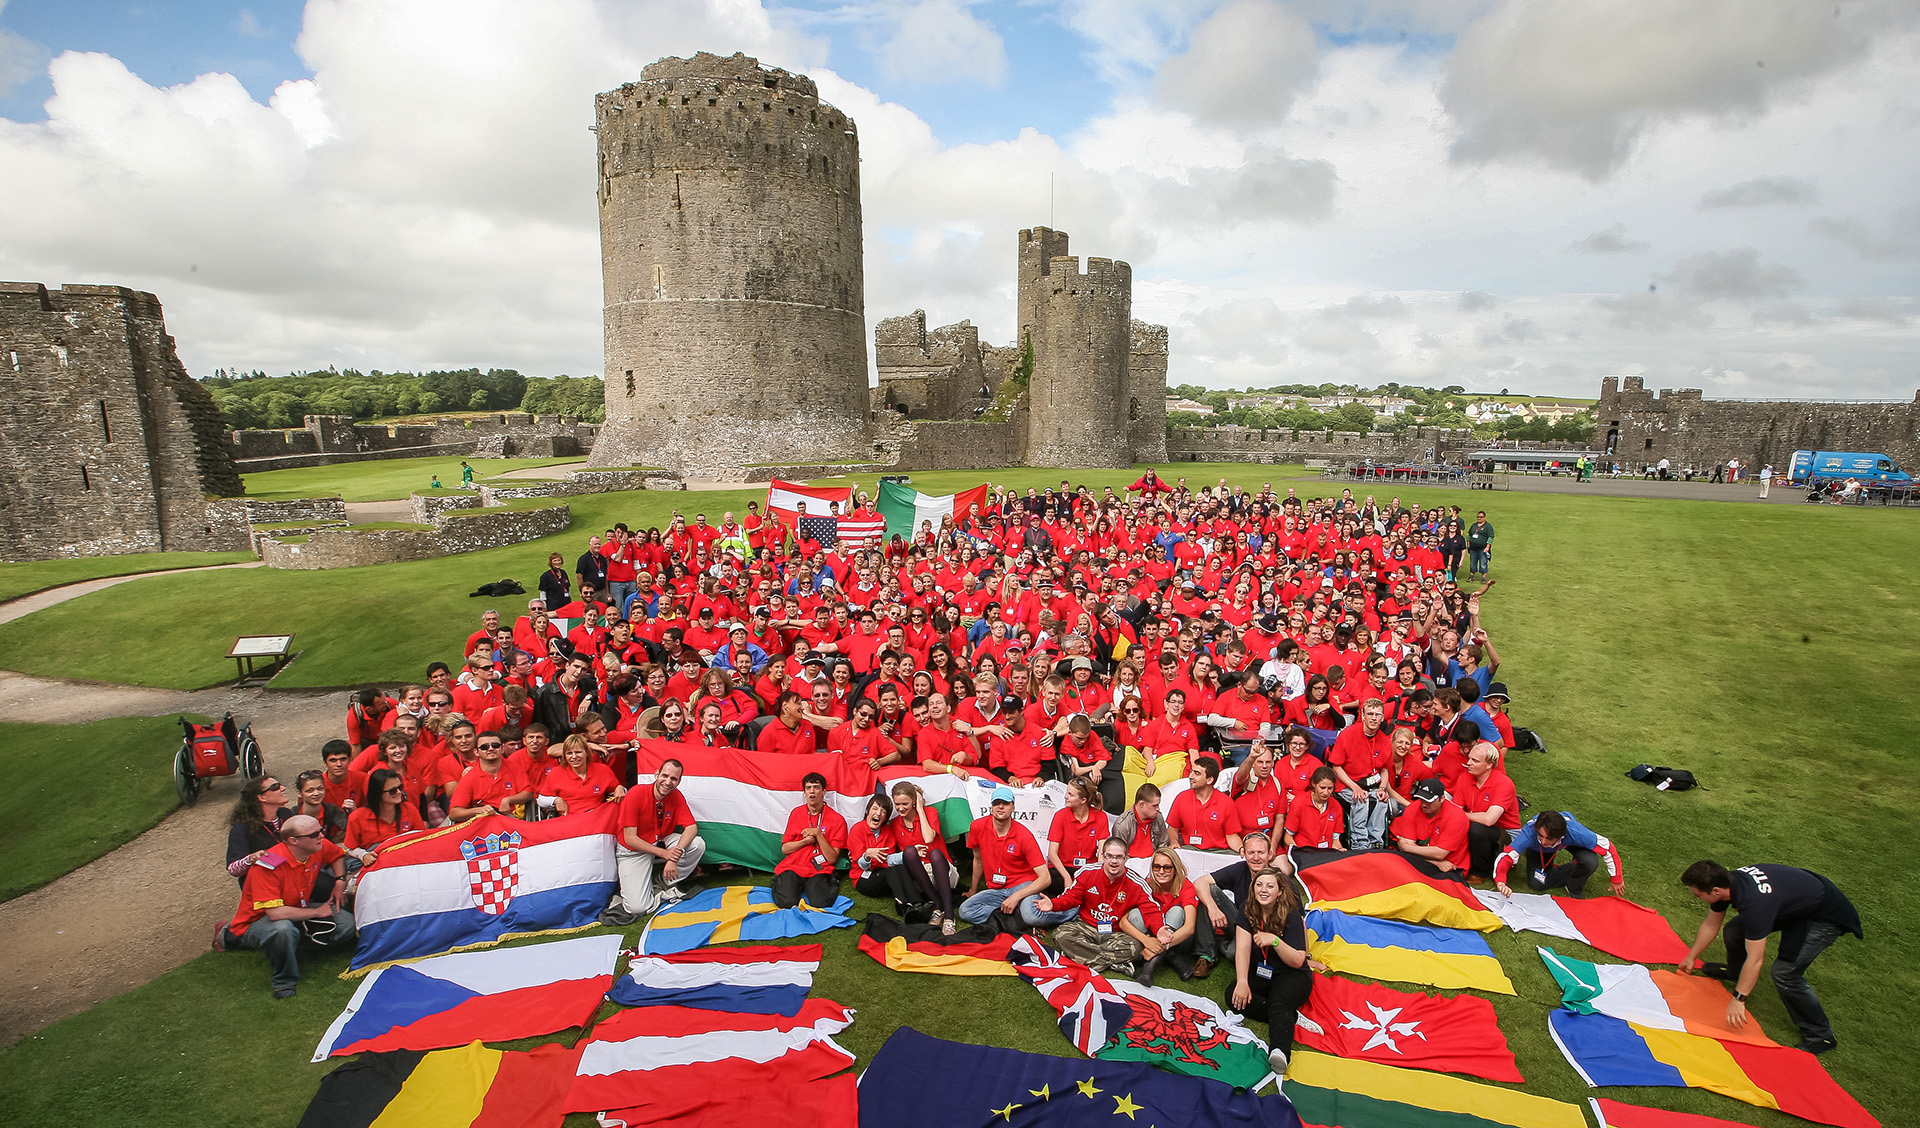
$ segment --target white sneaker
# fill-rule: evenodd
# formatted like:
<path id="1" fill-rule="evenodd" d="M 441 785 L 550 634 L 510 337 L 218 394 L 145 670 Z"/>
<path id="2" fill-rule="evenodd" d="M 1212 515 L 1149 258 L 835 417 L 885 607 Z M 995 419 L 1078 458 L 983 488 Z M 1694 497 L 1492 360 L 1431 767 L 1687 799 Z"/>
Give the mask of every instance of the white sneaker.
<path id="1" fill-rule="evenodd" d="M 684 891 L 675 885 L 669 885 L 662 888 L 659 892 L 659 899 L 661 903 L 666 904 L 676 903 L 684 899 L 686 895 Z"/>
<path id="2" fill-rule="evenodd" d="M 1289 1057 L 1285 1052 L 1278 1049 L 1270 1051 L 1269 1058 L 1270 1066 L 1277 1079 L 1284 1078 L 1289 1062 Z"/>
<path id="3" fill-rule="evenodd" d="M 957 934 L 957 926 L 955 921 L 950 918 L 943 918 L 940 923 L 941 933 L 946 936 L 951 936 Z"/>

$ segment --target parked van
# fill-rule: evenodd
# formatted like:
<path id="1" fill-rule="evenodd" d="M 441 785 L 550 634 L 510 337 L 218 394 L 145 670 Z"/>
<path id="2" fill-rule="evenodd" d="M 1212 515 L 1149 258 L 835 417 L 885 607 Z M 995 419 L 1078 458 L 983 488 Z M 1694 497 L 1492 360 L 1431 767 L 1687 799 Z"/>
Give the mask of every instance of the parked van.
<path id="1" fill-rule="evenodd" d="M 1787 476 L 1795 485 L 1814 481 L 1853 478 L 1866 482 L 1910 484 L 1913 477 L 1904 471 L 1886 454 L 1861 452 L 1815 452 L 1802 450 L 1794 452 Z"/>

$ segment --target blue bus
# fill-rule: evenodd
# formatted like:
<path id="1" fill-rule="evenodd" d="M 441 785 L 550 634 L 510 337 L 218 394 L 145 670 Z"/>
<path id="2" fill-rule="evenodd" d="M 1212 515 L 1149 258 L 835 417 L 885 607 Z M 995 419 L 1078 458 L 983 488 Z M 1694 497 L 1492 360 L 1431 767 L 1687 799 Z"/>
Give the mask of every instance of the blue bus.
<path id="1" fill-rule="evenodd" d="M 1794 453 L 1786 475 L 1789 481 L 1797 485 L 1829 480 L 1853 478 L 1866 483 L 1911 484 L 1914 479 L 1885 453 L 1851 452 L 1818 452 L 1802 450 Z"/>

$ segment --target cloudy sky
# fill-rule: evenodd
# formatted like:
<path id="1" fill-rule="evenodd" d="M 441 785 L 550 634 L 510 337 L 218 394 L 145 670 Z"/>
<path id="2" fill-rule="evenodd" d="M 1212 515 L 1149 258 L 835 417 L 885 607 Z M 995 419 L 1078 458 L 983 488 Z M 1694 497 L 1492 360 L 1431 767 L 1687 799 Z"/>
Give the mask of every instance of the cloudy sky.
<path id="1" fill-rule="evenodd" d="M 534 375 L 601 371 L 591 98 L 663 55 L 739 51 L 810 76 L 861 128 L 869 321 L 923 307 L 934 324 L 970 318 L 997 342 L 1013 337 L 1015 231 L 1054 217 L 1078 253 L 1127 258 L 1135 269 L 1135 315 L 1172 326 L 1172 380 L 1227 388 L 1297 382 L 1461 384 L 1475 390 L 1592 396 L 1607 372 L 1734 397 L 1912 398 L 1920 374 L 1920 0 L 981 0 L 540 0 L 89 0 L 0 0 L 0 278 L 127 284 L 159 293 L 189 368 L 512 366 Z"/>

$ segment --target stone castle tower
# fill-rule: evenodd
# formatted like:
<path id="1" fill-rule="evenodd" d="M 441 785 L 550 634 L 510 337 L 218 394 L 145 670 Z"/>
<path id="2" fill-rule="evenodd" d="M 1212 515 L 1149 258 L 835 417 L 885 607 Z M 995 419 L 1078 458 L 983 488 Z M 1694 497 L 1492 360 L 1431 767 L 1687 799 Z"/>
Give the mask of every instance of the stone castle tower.
<path id="1" fill-rule="evenodd" d="M 665 58 L 645 68 L 642 79 L 596 96 L 604 305 L 606 424 L 593 449 L 593 465 L 657 465 L 676 470 L 857 460 L 869 454 L 859 153 L 853 119 L 819 100 L 814 82 L 738 54 L 725 58 L 702 52 L 691 59 Z"/>
<path id="2" fill-rule="evenodd" d="M 207 498 L 242 493 L 223 422 L 210 394 L 183 369 L 155 295 L 115 286 L 77 285 L 51 290 L 38 283 L 0 282 L 0 500 L 0 559 L 20 560 L 151 551 L 192 551 L 227 546 L 209 525 Z"/>
<path id="3" fill-rule="evenodd" d="M 1030 382 L 1026 462 L 1030 465 L 1069 467 L 1127 467 L 1133 462 L 1129 430 L 1129 370 L 1132 351 L 1131 269 L 1128 263 L 1089 256 L 1083 274 L 1078 259 L 1068 254 L 1068 235 L 1043 226 L 1020 231 L 1017 299 L 1020 342 L 1032 342 L 1033 366 Z"/>

